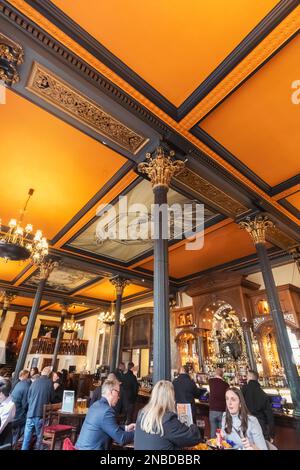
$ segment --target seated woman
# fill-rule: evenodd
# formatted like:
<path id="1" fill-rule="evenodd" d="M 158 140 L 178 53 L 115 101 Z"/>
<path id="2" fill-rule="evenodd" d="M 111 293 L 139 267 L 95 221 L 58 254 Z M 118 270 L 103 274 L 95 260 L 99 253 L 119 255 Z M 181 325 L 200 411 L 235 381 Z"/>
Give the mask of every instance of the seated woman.
<path id="1" fill-rule="evenodd" d="M 225 397 L 226 399 L 226 411 L 223 415 L 222 422 L 222 428 L 223 438 L 233 441 L 236 447 L 242 448 L 246 450 L 268 450 L 261 427 L 256 417 L 251 416 L 247 408 L 242 393 L 237 387 L 232 387 L 226 391 Z"/>
<path id="2" fill-rule="evenodd" d="M 137 419 L 134 442 L 134 450 L 174 450 L 192 446 L 200 442 L 201 438 L 199 430 L 196 425 L 187 426 L 178 419 L 175 409 L 175 402 L 174 389 L 172 383 L 168 381 L 162 380 L 157 382 L 152 391 L 151 397 L 148 403 L 139 413 Z"/>

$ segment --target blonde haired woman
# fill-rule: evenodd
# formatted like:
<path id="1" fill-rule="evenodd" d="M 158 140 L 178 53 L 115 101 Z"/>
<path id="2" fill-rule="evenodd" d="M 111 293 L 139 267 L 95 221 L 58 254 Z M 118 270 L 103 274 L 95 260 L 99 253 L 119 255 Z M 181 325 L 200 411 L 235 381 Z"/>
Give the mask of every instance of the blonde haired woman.
<path id="1" fill-rule="evenodd" d="M 174 389 L 172 383 L 168 381 L 162 380 L 157 382 L 152 391 L 151 397 L 148 404 L 139 412 L 136 425 L 134 444 L 135 450 L 174 450 L 195 445 L 201 441 L 200 433 L 196 425 L 187 426 L 179 421 L 175 409 L 175 404 Z"/>

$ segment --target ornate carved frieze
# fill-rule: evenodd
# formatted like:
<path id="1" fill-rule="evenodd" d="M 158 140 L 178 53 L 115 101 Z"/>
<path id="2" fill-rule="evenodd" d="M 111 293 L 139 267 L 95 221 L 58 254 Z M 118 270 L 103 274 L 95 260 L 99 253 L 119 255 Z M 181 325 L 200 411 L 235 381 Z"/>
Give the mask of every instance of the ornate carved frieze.
<path id="1" fill-rule="evenodd" d="M 97 104 L 89 99 L 52 72 L 34 61 L 32 70 L 27 85 L 27 89 L 38 96 L 102 135 L 107 137 L 112 141 L 133 154 L 135 154 L 147 143 L 148 139 L 140 135 L 126 126 L 106 112 Z"/>
<path id="2" fill-rule="evenodd" d="M 291 250 L 297 243 L 295 240 L 287 235 L 277 227 L 271 227 L 267 232 L 266 237 L 268 241 L 281 248 L 287 251 Z"/>
<path id="3" fill-rule="evenodd" d="M 212 184 L 196 173 L 189 169 L 185 169 L 182 173 L 174 177 L 174 180 L 179 182 L 182 185 L 190 189 L 199 195 L 200 199 L 203 198 L 210 202 L 214 205 L 218 207 L 226 213 L 234 217 L 240 215 L 248 210 L 248 208 L 228 195 L 224 192 Z"/>
<path id="4" fill-rule="evenodd" d="M 18 82 L 20 78 L 16 67 L 24 62 L 24 55 L 23 50 L 21 46 L 5 36 L 4 34 L 0 33 L 0 78 L 5 84 L 9 86 L 13 84 Z"/>

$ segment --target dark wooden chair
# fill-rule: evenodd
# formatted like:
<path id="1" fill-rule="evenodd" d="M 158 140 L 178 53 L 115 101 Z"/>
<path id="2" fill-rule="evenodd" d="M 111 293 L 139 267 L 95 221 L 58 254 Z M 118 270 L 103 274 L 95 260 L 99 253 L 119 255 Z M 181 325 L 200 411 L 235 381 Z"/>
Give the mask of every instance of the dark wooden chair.
<path id="1" fill-rule="evenodd" d="M 74 440 L 76 430 L 74 430 L 74 427 L 70 425 L 59 424 L 59 419 L 58 410 L 61 409 L 62 403 L 45 405 L 44 404 L 43 420 L 44 424 L 43 431 L 43 438 L 42 443 L 50 448 L 48 450 L 55 450 L 55 445 L 58 441 L 60 444 L 60 448 L 62 448 L 64 439 L 69 438 Z"/>

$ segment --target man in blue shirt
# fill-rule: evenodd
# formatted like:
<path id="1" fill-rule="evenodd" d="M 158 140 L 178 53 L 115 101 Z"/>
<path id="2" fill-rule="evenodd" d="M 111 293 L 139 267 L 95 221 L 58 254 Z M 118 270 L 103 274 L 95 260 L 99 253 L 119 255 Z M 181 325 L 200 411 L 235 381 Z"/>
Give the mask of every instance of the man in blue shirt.
<path id="1" fill-rule="evenodd" d="M 124 427 L 117 424 L 116 413 L 113 407 L 118 403 L 120 391 L 120 383 L 116 380 L 106 380 L 102 386 L 102 398 L 94 403 L 89 409 L 76 444 L 76 449 L 81 450 L 108 450 L 111 446 L 112 440 L 122 446 L 128 443 L 133 442 L 134 438 L 134 434 L 135 424 L 132 423 Z"/>

